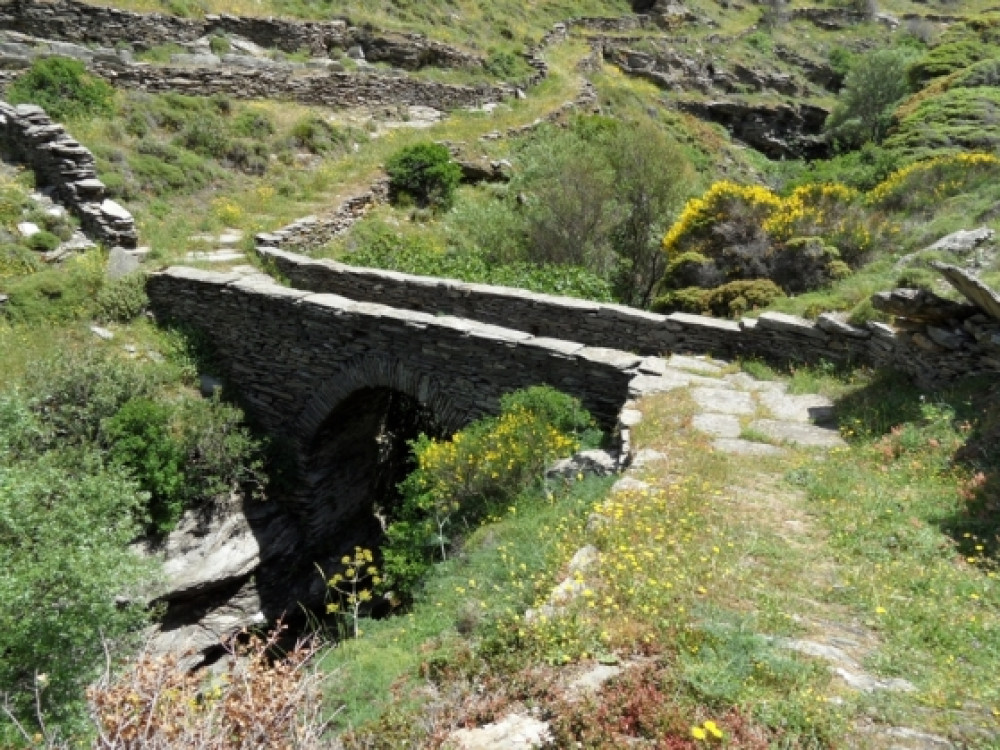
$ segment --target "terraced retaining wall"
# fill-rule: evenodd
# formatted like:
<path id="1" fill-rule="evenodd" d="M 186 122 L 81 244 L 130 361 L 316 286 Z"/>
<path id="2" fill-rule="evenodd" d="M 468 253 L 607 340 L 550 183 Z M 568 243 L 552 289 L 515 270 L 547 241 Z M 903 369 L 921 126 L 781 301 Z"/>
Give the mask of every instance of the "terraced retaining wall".
<path id="1" fill-rule="evenodd" d="M 52 187 L 54 197 L 80 219 L 83 232 L 93 240 L 109 246 L 137 247 L 138 236 L 134 220 L 130 213 L 115 201 L 106 198 L 105 186 L 97 177 L 94 158 L 91 152 L 68 134 L 63 126 L 53 122 L 40 107 L 29 105 L 12 106 L 0 100 L 0 146 L 5 158 L 23 163 L 34 170 L 39 187 Z"/>
<path id="2" fill-rule="evenodd" d="M 441 110 L 478 106 L 515 95 L 515 87 L 507 85 L 455 85 L 423 80 L 401 75 L 338 72 L 306 75 L 283 69 L 252 70 L 220 67 L 202 68 L 144 65 L 122 65 L 94 62 L 88 69 L 119 87 L 132 88 L 156 93 L 171 92 L 203 96 L 222 94 L 237 98 L 261 99 L 266 98 L 289 99 L 303 103 L 328 106 L 403 105 L 426 106 Z"/>
<path id="3" fill-rule="evenodd" d="M 190 43 L 201 37 L 219 33 L 236 35 L 264 47 L 291 53 L 308 50 L 315 55 L 326 55 L 335 51 L 344 51 L 356 45 L 362 48 L 369 62 L 387 62 L 397 67 L 411 70 L 426 66 L 475 68 L 482 67 L 482 58 L 446 44 L 428 39 L 418 34 L 381 34 L 367 28 L 351 26 L 345 19 L 322 22 L 293 21 L 268 17 L 245 17 L 222 14 L 190 19 L 155 13 L 143 14 L 70 0 L 16 0 L 0 4 L 0 28 L 16 31 L 38 37 L 111 46 L 127 42 L 146 48 L 169 43 Z"/>
<path id="4" fill-rule="evenodd" d="M 258 247 L 259 255 L 273 263 L 295 288 L 339 295 L 357 300 L 425 312 L 460 316 L 524 331 L 535 335 L 575 341 L 591 346 L 630 350 L 645 355 L 668 353 L 712 353 L 726 358 L 755 357 L 777 362 L 828 362 L 889 366 L 902 370 L 927 386 L 962 375 L 1000 372 L 1000 321 L 985 314 L 974 315 L 960 323 L 916 326 L 898 330 L 884 324 L 871 323 L 865 328 L 852 327 L 830 314 L 821 315 L 815 322 L 780 313 L 766 313 L 739 322 L 681 313 L 662 315 L 626 307 L 499 287 L 350 266 L 328 260 L 317 260 L 274 248 Z"/>

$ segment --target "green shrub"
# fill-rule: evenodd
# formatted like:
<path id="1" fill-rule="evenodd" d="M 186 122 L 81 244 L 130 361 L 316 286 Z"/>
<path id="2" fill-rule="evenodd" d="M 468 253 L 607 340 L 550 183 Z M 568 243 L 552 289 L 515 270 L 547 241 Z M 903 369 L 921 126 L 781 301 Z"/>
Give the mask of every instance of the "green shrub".
<path id="1" fill-rule="evenodd" d="M 995 87 L 1000 86 L 1000 59 L 990 58 L 974 64 L 956 76 L 950 84 L 949 88 L 960 88 Z"/>
<path id="2" fill-rule="evenodd" d="M 191 151 L 202 156 L 220 160 L 225 157 L 230 145 L 229 137 L 225 126 L 219 117 L 202 117 L 189 122 L 180 133 L 176 139 L 176 143 Z"/>
<path id="3" fill-rule="evenodd" d="M 263 139 L 274 134 L 276 129 L 273 119 L 267 112 L 251 108 L 243 111 L 233 118 L 231 126 L 232 132 L 239 136 L 256 139 Z"/>
<path id="4" fill-rule="evenodd" d="M 879 143 L 883 140 L 891 123 L 893 106 L 906 95 L 908 88 L 906 73 L 913 56 L 912 51 L 905 49 L 878 49 L 855 59 L 847 75 L 837 101 L 826 123 L 826 129 L 841 146 L 849 148 L 859 147 L 867 142 Z"/>
<path id="5" fill-rule="evenodd" d="M 50 735 L 84 736 L 88 729 L 84 690 L 98 676 L 105 663 L 104 645 L 108 643 L 114 656 L 129 634 L 138 630 L 149 617 L 139 586 L 151 577 L 152 568 L 128 547 L 141 530 L 143 514 L 142 497 L 135 483 L 116 469 L 103 467 L 99 455 L 91 451 L 54 451 L 22 461 L 0 461 L 0 599 L 5 603 L 0 612 L 0 688 L 14 715 L 30 732 L 38 728 L 37 710 L 43 714 Z M 0 745 L 13 748 L 23 744 L 10 721 L 0 722 Z M 36 686 L 41 690 L 37 705 L 35 699 Z"/>
<path id="6" fill-rule="evenodd" d="M 214 180 L 217 174 L 216 168 L 202 157 L 178 147 L 149 140 L 143 140 L 137 145 L 137 154 L 128 157 L 127 172 L 122 175 L 122 187 L 118 190 L 148 193 L 159 196 L 188 193 L 204 188 Z"/>
<path id="7" fill-rule="evenodd" d="M 446 559 L 462 529 L 472 529 L 491 513 L 504 512 L 529 487 L 542 481 L 544 468 L 555 459 L 570 455 L 580 446 L 582 434 L 592 439 L 596 436 L 590 416 L 574 399 L 546 386 L 538 386 L 502 398 L 500 416 L 478 421 L 446 440 L 434 440 L 423 435 L 411 444 L 417 468 L 399 487 L 402 498 L 398 512 L 387 530 L 387 542 L 383 549 L 385 586 L 406 597 L 436 559 Z"/>
<path id="8" fill-rule="evenodd" d="M 922 100 L 901 116 L 894 133 L 885 140 L 886 148 L 893 150 L 906 160 L 921 159 L 944 153 L 954 153 L 961 150 L 991 151 L 1000 146 L 1000 125 L 996 113 L 1000 107 L 1000 89 L 988 87 L 955 88 Z"/>
<path id="9" fill-rule="evenodd" d="M 293 126 L 290 133 L 293 146 L 320 156 L 343 151 L 353 142 L 367 139 L 360 131 L 339 128 L 318 115 L 308 115 L 297 121 Z"/>
<path id="10" fill-rule="evenodd" d="M 96 315 L 101 321 L 127 322 L 136 318 L 144 312 L 148 306 L 149 302 L 146 292 L 146 275 L 141 272 L 135 272 L 109 282 L 102 287 L 96 298 Z"/>
<path id="11" fill-rule="evenodd" d="M 15 80 L 7 89 L 7 98 L 12 104 L 31 103 L 41 106 L 55 121 L 94 116 L 110 116 L 113 112 L 114 90 L 105 82 L 86 74 L 83 62 L 61 57 L 51 57 L 35 60 L 26 74 Z"/>
<path id="12" fill-rule="evenodd" d="M 923 57 L 912 64 L 907 73 L 910 84 L 915 88 L 920 88 L 933 79 L 950 75 L 964 70 L 981 61 L 995 59 L 1000 53 L 1000 47 L 972 40 L 963 40 L 942 44 L 928 51 Z"/>
<path id="13" fill-rule="evenodd" d="M 43 266 L 36 253 L 19 244 L 6 243 L 0 245 L 0 280 L 8 278 L 26 275 L 40 270 Z"/>
<path id="14" fill-rule="evenodd" d="M 390 179 L 390 197 L 394 202 L 411 201 L 422 207 L 445 210 L 451 207 L 455 192 L 461 179 L 461 168 L 452 159 L 447 147 L 432 143 L 423 143 L 405 147 L 396 153 L 386 162 L 386 170 Z"/>
<path id="15" fill-rule="evenodd" d="M 169 429 L 170 408 L 146 398 L 139 398 L 127 402 L 111 417 L 102 422 L 101 431 L 110 461 L 124 469 L 135 478 L 140 488 L 149 495 L 148 506 L 149 518 L 156 533 L 165 534 L 174 528 L 183 510 L 187 492 L 183 449 Z"/>
<path id="16" fill-rule="evenodd" d="M 39 252 L 47 252 L 56 249 L 61 242 L 59 237 L 47 231 L 43 230 L 34 234 L 25 240 L 25 244 L 32 250 Z"/>
<path id="17" fill-rule="evenodd" d="M 508 81 L 512 81 L 528 75 L 532 70 L 525 60 L 523 56 L 506 50 L 498 49 L 491 52 L 483 64 L 484 71 L 490 75 Z"/>
<path id="18" fill-rule="evenodd" d="M 3 309 L 3 315 L 14 321 L 25 323 L 64 322 L 77 320 L 90 314 L 93 307 L 95 297 L 103 281 L 103 258 L 100 252 L 93 251 L 82 256 L 74 256 L 59 268 L 48 268 L 26 276 L 12 279 L 6 284 L 5 291 L 9 298 Z"/>
<path id="19" fill-rule="evenodd" d="M 162 380 L 162 373 L 136 362 L 98 352 L 70 350 L 59 354 L 40 364 L 33 378 L 32 387 L 34 396 L 30 404 L 53 447 L 56 443 L 64 445 L 80 445 L 97 442 L 101 432 L 102 423 L 113 416 L 129 401 L 150 398 Z"/>
<path id="20" fill-rule="evenodd" d="M 544 293 L 578 297 L 607 302 L 614 300 L 610 282 L 583 267 L 551 264 L 537 264 L 521 261 L 491 263 L 474 248 L 463 246 L 444 248 L 424 233 L 400 230 L 377 220 L 369 220 L 357 224 L 349 239 L 350 252 L 340 258 L 344 262 L 359 266 L 379 268 L 413 274 L 457 279 L 470 282 L 516 287 Z"/>
<path id="21" fill-rule="evenodd" d="M 767 279 L 733 281 L 714 288 L 707 289 L 692 287 L 670 291 L 658 297 L 654 303 L 654 309 L 661 312 L 681 311 L 698 314 L 709 314 L 720 317 L 739 317 L 749 312 L 769 306 L 775 300 L 785 296 L 784 291 L 772 281 Z"/>

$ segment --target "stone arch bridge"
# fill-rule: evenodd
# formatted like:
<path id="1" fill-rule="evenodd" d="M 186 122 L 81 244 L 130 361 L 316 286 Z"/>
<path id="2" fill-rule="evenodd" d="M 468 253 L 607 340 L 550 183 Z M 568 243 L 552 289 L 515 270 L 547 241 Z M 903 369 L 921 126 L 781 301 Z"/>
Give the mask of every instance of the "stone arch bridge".
<path id="1" fill-rule="evenodd" d="M 362 513 L 369 499 L 378 464 L 377 437 L 395 398 L 403 398 L 420 405 L 444 431 L 454 431 L 478 417 L 496 411 L 502 394 L 535 384 L 548 384 L 579 398 L 605 429 L 614 432 L 643 358 L 625 352 L 543 337 L 462 318 L 436 315 L 285 287 L 266 276 L 211 272 L 178 267 L 151 276 L 147 287 L 156 314 L 200 330 L 209 342 L 219 366 L 254 419 L 270 434 L 285 437 L 295 452 L 301 480 L 292 500 L 308 537 L 323 538 Z"/>

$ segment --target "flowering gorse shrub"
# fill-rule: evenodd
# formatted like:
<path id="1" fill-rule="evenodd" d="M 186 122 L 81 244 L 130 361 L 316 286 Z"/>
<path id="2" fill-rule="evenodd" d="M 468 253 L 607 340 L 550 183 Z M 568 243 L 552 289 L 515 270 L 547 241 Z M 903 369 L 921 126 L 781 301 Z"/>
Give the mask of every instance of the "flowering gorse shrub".
<path id="1" fill-rule="evenodd" d="M 417 467 L 399 487 L 403 499 L 397 519 L 387 529 L 387 544 L 383 551 L 386 580 L 398 593 L 405 594 L 436 559 L 446 559 L 454 540 L 448 535 L 456 529 L 469 527 L 492 512 L 506 508 L 528 487 L 541 481 L 546 466 L 554 460 L 570 455 L 585 441 L 592 441 L 596 435 L 590 415 L 574 399 L 546 386 L 537 386 L 501 398 L 501 416 L 480 420 L 446 440 L 436 440 L 423 435 L 411 443 Z"/>
<path id="2" fill-rule="evenodd" d="M 1000 173 L 1000 159 L 995 154 L 979 152 L 970 152 L 940 156 L 912 163 L 896 171 L 870 191 L 866 197 L 867 203 L 874 207 L 898 211 L 910 211 L 932 207 L 944 199 L 973 189 L 987 180 L 996 180 Z"/>
<path id="3" fill-rule="evenodd" d="M 745 186 L 727 181 L 714 183 L 702 197 L 691 200 L 663 239 L 663 248 L 669 259 L 662 286 L 666 290 L 689 291 L 686 295 L 665 295 L 659 304 L 689 309 L 695 288 L 715 288 L 727 283 L 768 278 L 786 292 L 800 292 L 820 285 L 843 274 L 844 267 L 856 267 L 863 262 L 872 248 L 877 232 L 856 191 L 838 183 L 816 183 L 798 187 L 788 197 L 781 197 L 762 185 Z M 746 307 L 738 304 L 732 314 L 741 313 Z"/>

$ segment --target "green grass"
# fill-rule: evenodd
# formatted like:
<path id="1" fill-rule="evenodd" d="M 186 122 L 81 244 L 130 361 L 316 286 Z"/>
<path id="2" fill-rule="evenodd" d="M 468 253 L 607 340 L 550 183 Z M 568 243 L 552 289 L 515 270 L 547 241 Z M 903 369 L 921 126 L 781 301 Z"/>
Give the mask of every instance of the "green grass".
<path id="1" fill-rule="evenodd" d="M 395 701 L 417 689 L 431 663 L 443 666 L 460 659 L 468 646 L 468 639 L 479 640 L 486 623 L 524 611 L 542 591 L 554 585 L 554 576 L 566 552 L 564 540 L 558 532 L 568 524 L 579 525 L 586 521 L 585 510 L 608 489 L 607 480 L 589 480 L 555 492 L 550 501 L 539 495 L 526 498 L 502 517 L 486 524 L 469 537 L 459 556 L 438 565 L 408 612 L 385 619 L 362 622 L 362 638 L 342 642 L 323 659 L 320 667 L 331 675 L 326 696 L 337 726 L 359 728 L 378 722 L 388 712 L 401 710 Z M 419 698 L 411 709 L 421 711 Z"/>

